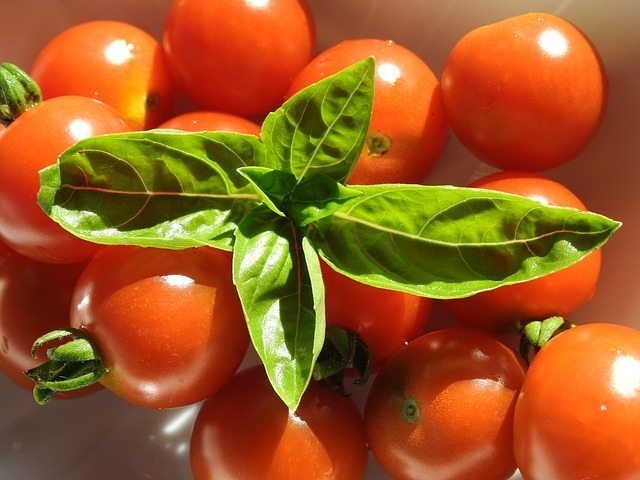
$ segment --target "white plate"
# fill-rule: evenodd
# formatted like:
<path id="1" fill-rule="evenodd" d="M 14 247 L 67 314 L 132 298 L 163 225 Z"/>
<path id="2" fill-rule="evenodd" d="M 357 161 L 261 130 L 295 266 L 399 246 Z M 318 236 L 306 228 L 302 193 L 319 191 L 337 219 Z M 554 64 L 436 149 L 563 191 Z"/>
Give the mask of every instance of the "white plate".
<path id="1" fill-rule="evenodd" d="M 569 164 L 545 173 L 566 184 L 593 210 L 624 222 L 624 226 L 604 249 L 602 273 L 596 297 L 571 317 L 574 322 L 613 321 L 640 328 L 640 257 L 635 250 L 640 233 L 639 211 L 640 153 L 640 4 L 635 0 L 604 2 L 600 0 L 374 0 L 310 0 L 317 22 L 319 47 L 324 48 L 346 37 L 368 37 L 389 38 L 414 50 L 428 62 L 437 74 L 441 73 L 447 54 L 459 37 L 476 26 L 528 11 L 546 11 L 559 14 L 578 25 L 590 37 L 601 53 L 610 82 L 609 108 L 601 130 L 585 152 Z M 0 480 L 35 480 L 46 479 L 85 480 L 186 480 L 190 478 L 187 453 L 189 435 L 196 407 L 161 412 L 129 406 L 107 392 L 76 400 L 53 402 L 45 407 L 36 407 L 29 394 L 0 376 Z M 66 27 L 88 19 L 110 18 L 132 22 L 159 37 L 169 0 L 113 0 L 100 2 L 81 0 L 1 0 L 0 61 L 9 61 L 27 68 L 37 52 L 49 38 Z M 430 183 L 465 184 L 489 171 L 463 149 L 452 135 L 440 161 L 428 179 Z M 432 327 L 448 324 L 451 320 L 437 307 Z M 371 480 L 388 478 L 371 462 L 367 478 Z M 361 404 L 365 391 L 358 397 Z"/>

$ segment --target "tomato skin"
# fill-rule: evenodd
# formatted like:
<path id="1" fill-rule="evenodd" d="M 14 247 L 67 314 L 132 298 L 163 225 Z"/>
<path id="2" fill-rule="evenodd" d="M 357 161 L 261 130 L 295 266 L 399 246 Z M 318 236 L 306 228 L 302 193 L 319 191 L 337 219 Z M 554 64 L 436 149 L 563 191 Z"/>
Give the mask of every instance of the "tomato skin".
<path id="1" fill-rule="evenodd" d="M 130 131 L 131 127 L 113 108 L 97 100 L 75 96 L 66 96 L 51 99 L 43 102 L 23 114 L 7 128 L 1 139 L 0 150 L 0 235 L 6 243 L 20 253 L 37 261 L 48 263 L 72 263 L 86 260 L 96 252 L 99 246 L 80 239 L 65 231 L 42 211 L 36 201 L 40 185 L 38 171 L 57 162 L 58 155 L 81 139 L 95 135 Z"/>
<path id="2" fill-rule="evenodd" d="M 639 478 L 640 466 L 640 438 L 637 434 L 640 424 L 640 332 L 633 328 L 611 324 L 595 323 L 582 325 L 563 332 L 550 340 L 534 357 L 516 404 L 514 423 L 514 446 L 516 458 L 523 477 L 528 480 L 562 480 L 570 478 L 600 478 L 610 480 L 627 480 Z"/>
<path id="3" fill-rule="evenodd" d="M 178 87 L 185 95 L 202 108 L 228 112 L 247 117 L 261 116 L 278 107 L 283 101 L 287 88 L 295 76 L 311 58 L 315 50 L 315 28 L 312 16 L 305 0 L 271 0 L 258 2 L 249 0 L 240 1 L 234 0 L 176 0 L 172 4 L 168 13 L 164 29 L 163 44 Z"/>
<path id="4" fill-rule="evenodd" d="M 608 92 L 607 79 L 598 54 L 584 34 L 568 21 L 548 13 L 527 13 L 475 29 L 461 38 L 451 51 L 441 77 L 444 104 L 450 124 L 460 141 L 482 160 L 500 169 L 518 169 L 538 171 L 557 166 L 573 158 L 583 150 L 597 131 L 605 112 Z"/>
<path id="5" fill-rule="evenodd" d="M 66 95 L 75 95 L 96 98 L 112 106 L 137 130 L 153 128 L 173 114 L 176 90 L 160 43 L 149 34 L 136 26 L 120 21 L 97 20 L 74 25 L 53 38 L 44 46 L 35 59 L 31 71 L 32 78 L 39 84 L 45 99 Z"/>
<path id="6" fill-rule="evenodd" d="M 131 403 L 154 408 L 167 408 L 189 404 L 203 399 L 221 387 L 232 376 L 244 357 L 248 344 L 248 334 L 241 307 L 231 276 L 231 259 L 228 253 L 205 247 L 196 249 L 174 250 L 121 246 L 112 246 L 100 251 L 89 263 L 79 280 L 72 299 L 71 326 L 86 330 L 96 344 L 108 371 L 100 380 L 104 386 Z"/>
<path id="7" fill-rule="evenodd" d="M 164 128 L 195 132 L 200 131 L 226 131 L 256 135 L 260 135 L 261 127 L 252 121 L 239 116 L 223 112 L 203 111 L 194 111 L 181 114 L 170 119 L 162 123 L 158 128 Z"/>
<path id="8" fill-rule="evenodd" d="M 327 327 L 338 326 L 358 334 L 370 349 L 374 369 L 380 368 L 393 354 L 407 343 L 423 333 L 427 325 L 433 303 L 431 299 L 406 293 L 369 286 L 348 278 L 322 263 L 322 273 L 325 286 L 325 307 Z"/>
<path id="9" fill-rule="evenodd" d="M 519 322 L 542 319 L 556 315 L 567 317 L 591 299 L 595 294 L 601 267 L 601 250 L 597 249 L 572 266 L 537 279 L 478 293 L 469 297 L 444 301 L 446 308 L 459 320 L 467 326 L 492 330 L 510 330 Z M 509 171 L 491 174 L 474 182 L 471 186 L 520 195 L 537 200 L 545 204 L 570 207 L 582 210 L 587 209 L 579 198 L 563 185 L 545 176 L 528 172 Z"/>
<path id="10" fill-rule="evenodd" d="M 512 448 L 512 417 L 517 394 L 524 377 L 524 366 L 514 352 L 486 333 L 470 329 L 453 328 L 430 332 L 414 340 L 394 355 L 375 379 L 365 405 L 364 419 L 368 445 L 384 470 L 394 479 L 496 480 L 509 478 L 516 469 Z"/>
<path id="11" fill-rule="evenodd" d="M 296 412 L 291 412 L 273 390 L 261 365 L 241 371 L 219 392 L 205 401 L 194 424 L 190 448 L 192 474 L 195 480 L 258 480 L 269 479 L 288 480 L 311 479 L 336 480 L 358 480 L 364 478 L 367 454 L 361 416 L 352 401 L 314 383 L 310 384 Z"/>
<path id="12" fill-rule="evenodd" d="M 394 42 L 377 39 L 358 39 L 343 41 L 319 54 L 300 72 L 289 89 L 288 96 L 317 81 L 369 56 L 374 56 L 376 60 L 375 91 L 374 103 L 368 137 L 381 134 L 390 140 L 389 150 L 377 155 L 369 148 L 365 146 L 348 181 L 352 184 L 406 183 L 422 183 L 442 152 L 448 133 L 439 81 L 428 65 L 413 52 Z"/>

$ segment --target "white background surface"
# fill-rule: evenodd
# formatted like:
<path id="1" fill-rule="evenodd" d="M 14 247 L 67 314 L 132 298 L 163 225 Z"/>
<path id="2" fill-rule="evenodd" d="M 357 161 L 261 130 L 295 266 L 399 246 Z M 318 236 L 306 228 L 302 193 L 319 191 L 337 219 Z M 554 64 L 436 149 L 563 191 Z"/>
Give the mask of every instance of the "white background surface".
<path id="1" fill-rule="evenodd" d="M 516 14 L 534 10 L 557 13 L 575 23 L 590 37 L 601 53 L 610 81 L 609 107 L 601 130 L 583 155 L 565 166 L 545 172 L 572 189 L 592 210 L 622 221 L 625 225 L 604 248 L 602 273 L 597 296 L 570 319 L 575 322 L 612 321 L 640 327 L 640 257 L 636 250 L 640 233 L 639 209 L 640 205 L 640 39 L 640 3 L 635 0 L 604 2 L 600 0 L 529 1 L 518 0 L 310 0 L 317 22 L 319 48 L 324 48 L 343 38 L 364 37 L 389 38 L 411 48 L 428 62 L 437 74 L 441 73 L 447 54 L 458 38 L 471 29 Z M 196 407 L 160 412 L 129 406 L 105 391 L 84 399 L 53 402 L 45 407 L 36 407 L 28 394 L 1 377 L 0 387 L 0 480 L 31 480 L 50 479 L 81 480 L 187 480 L 191 478 L 187 460 L 188 438 Z M 0 0 L 0 61 L 9 61 L 28 69 L 34 56 L 49 38 L 66 27 L 78 22 L 98 18 L 122 19 L 136 24 L 159 37 L 169 0 Z M 464 184 L 490 171 L 477 161 L 451 136 L 444 155 L 426 182 Z M 432 321 L 432 328 L 451 322 L 439 307 Z M 372 463 L 367 480 L 387 478 Z"/>

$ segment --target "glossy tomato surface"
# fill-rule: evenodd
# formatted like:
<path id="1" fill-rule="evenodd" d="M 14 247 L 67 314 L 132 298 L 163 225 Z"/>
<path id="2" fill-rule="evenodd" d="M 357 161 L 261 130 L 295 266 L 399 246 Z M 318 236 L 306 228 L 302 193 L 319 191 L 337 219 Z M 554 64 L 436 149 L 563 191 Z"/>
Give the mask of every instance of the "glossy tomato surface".
<path id="1" fill-rule="evenodd" d="M 365 146 L 348 181 L 353 184 L 404 183 L 421 183 L 432 168 L 442 152 L 447 138 L 447 127 L 440 88 L 439 80 L 425 61 L 408 49 L 395 42 L 379 39 L 356 39 L 343 41 L 320 53 L 298 75 L 289 89 L 288 96 L 301 89 L 370 56 L 374 56 L 376 61 L 374 88 L 374 103 L 371 121 Z"/>
<path id="2" fill-rule="evenodd" d="M 512 420 L 517 394 L 524 378 L 524 367 L 514 352 L 491 336 L 477 330 L 452 328 L 430 332 L 414 340 L 396 354 L 376 377 L 366 402 L 364 417 L 368 445 L 384 470 L 393 478 L 399 480 L 469 480 L 491 480 L 508 479 L 516 469 L 512 446 Z"/>
<path id="3" fill-rule="evenodd" d="M 508 18 L 473 30 L 463 36 L 451 51 L 442 74 L 442 88 L 445 107 L 452 128 L 463 144 L 485 161 L 496 167 L 539 171 L 560 165 L 573 158 L 583 150 L 595 134 L 602 120 L 606 106 L 608 89 L 606 76 L 599 55 L 592 44 L 577 27 L 561 17 L 545 12 L 533 12 Z"/>
<path id="4" fill-rule="evenodd" d="M 445 301 L 446 308 L 466 325 L 491 330 L 515 330 L 517 325 L 532 320 L 544 319 L 554 315 L 568 317 L 588 301 L 595 295 L 600 274 L 602 259 L 601 249 L 594 251 L 572 266 L 537 279 L 517 284 L 500 287 L 496 289 L 479 293 L 469 297 Z M 473 187 L 490 189 L 524 196 L 538 201 L 544 204 L 569 207 L 583 210 L 587 209 L 580 199 L 566 187 L 558 182 L 540 174 L 517 171 L 508 171 L 491 174 L 475 181 Z"/>
<path id="5" fill-rule="evenodd" d="M 131 127 L 113 108 L 97 100 L 78 96 L 64 96 L 50 99 L 27 111 L 8 127 L 2 136 L 0 146 L 0 235 L 8 245 L 29 258 L 48 263 L 72 263 L 88 259 L 97 250 L 98 246 L 80 239 L 64 230 L 43 212 L 36 201 L 40 185 L 39 170 L 56 163 L 59 154 L 78 141 L 94 135 L 129 131 Z"/>
<path id="6" fill-rule="evenodd" d="M 281 104 L 288 87 L 295 76 L 313 56 L 315 49 L 315 26 L 306 1 L 302 0 L 176 0 L 172 4 L 166 18 L 163 41 L 170 65 L 179 88 L 185 95 L 202 108 L 223 111 L 250 117 L 264 115 Z"/>
<path id="7" fill-rule="evenodd" d="M 131 403 L 154 408 L 176 407 L 200 401 L 218 389 L 232 376 L 244 357 L 248 344 L 248 334 L 237 294 L 231 278 L 231 259 L 228 253 L 204 247 L 196 249 L 174 250 L 119 246 L 112 246 L 100 251 L 89 263 L 79 280 L 72 299 L 71 326 L 87 331 L 96 344 L 108 371 L 100 380 L 104 386 Z"/>
<path id="8" fill-rule="evenodd" d="M 39 85 L 45 99 L 65 95 L 76 95 L 96 98 L 114 107 L 136 129 L 147 129 L 155 127 L 174 113 L 175 89 L 160 43 L 146 31 L 128 22 L 101 20 L 81 23 L 62 31 L 46 43 L 33 62 L 31 75 Z"/>
<path id="9" fill-rule="evenodd" d="M 157 127 L 162 128 L 175 129 L 185 131 L 229 131 L 248 134 L 259 135 L 260 131 L 260 125 L 250 120 L 240 116 L 223 112 L 205 111 L 192 111 L 178 115 L 167 120 Z"/>
<path id="10" fill-rule="evenodd" d="M 261 365 L 239 372 L 220 392 L 204 402 L 195 422 L 190 445 L 191 466 L 194 480 L 260 480 L 269 479 L 288 480 L 311 479 L 334 480 L 358 480 L 364 478 L 367 455 L 362 420 L 355 404 L 348 399 L 312 382 L 295 412 L 290 411 L 272 389 Z"/>
<path id="11" fill-rule="evenodd" d="M 517 462 L 524 478 L 528 480 L 602 479 L 613 480 L 632 480 L 640 477 L 640 438 L 637 433 L 640 428 L 640 330 L 613 324 L 596 323 L 579 326 L 559 334 L 548 342 L 533 359 L 516 404 L 514 427 L 514 445 Z"/>

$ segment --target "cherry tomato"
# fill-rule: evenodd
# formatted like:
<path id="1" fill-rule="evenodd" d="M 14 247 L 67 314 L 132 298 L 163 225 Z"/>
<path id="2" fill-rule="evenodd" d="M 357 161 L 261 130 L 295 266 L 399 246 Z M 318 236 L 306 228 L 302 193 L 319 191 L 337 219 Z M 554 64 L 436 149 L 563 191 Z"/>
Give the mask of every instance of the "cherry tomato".
<path id="1" fill-rule="evenodd" d="M 566 317 L 583 305 L 595 295 L 601 264 L 601 251 L 598 249 L 570 267 L 540 278 L 479 293 L 466 298 L 444 301 L 445 305 L 450 312 L 466 325 L 491 330 L 507 330 L 518 322 L 547 318 L 554 315 Z M 580 199 L 560 183 L 538 174 L 512 171 L 495 173 L 477 180 L 472 186 L 521 195 L 551 205 L 571 207 L 582 210 L 587 209 Z"/>
<path id="2" fill-rule="evenodd" d="M 194 111 L 185 113 L 172 118 L 161 124 L 158 128 L 163 128 L 197 132 L 198 131 L 227 131 L 257 135 L 260 134 L 261 127 L 252 121 L 239 116 L 222 112 L 204 111 Z"/>
<path id="3" fill-rule="evenodd" d="M 40 361 L 31 356 L 31 347 L 35 340 L 42 335 L 52 330 L 69 325 L 69 313 L 74 286 L 84 266 L 82 263 L 67 265 L 54 265 L 37 262 L 20 255 L 0 241 L 0 368 L 13 382 L 27 390 L 33 390 L 34 382 L 25 375 L 25 371 L 37 366 Z M 93 390 L 86 390 L 65 393 L 61 396 L 78 396 Z M 38 356 L 44 356 L 44 351 L 39 351 Z"/>
<path id="4" fill-rule="evenodd" d="M 196 249 L 174 250 L 121 246 L 112 246 L 98 252 L 80 277 L 72 301 L 71 326 L 85 330 L 95 342 L 108 371 L 99 381 L 107 388 L 131 403 L 156 408 L 165 408 L 189 404 L 206 398 L 229 380 L 243 359 L 248 345 L 248 334 L 243 314 L 231 275 L 231 258 L 228 253 L 205 247 Z"/>
<path id="5" fill-rule="evenodd" d="M 374 105 L 366 144 L 348 181 L 353 184 L 404 183 L 421 183 L 431 169 L 442 152 L 447 136 L 447 128 L 439 81 L 428 65 L 413 52 L 394 42 L 375 39 L 345 40 L 323 52 L 311 61 L 295 79 L 288 92 L 289 96 L 301 89 L 358 61 L 372 55 L 376 58 L 375 90 Z"/>
<path id="6" fill-rule="evenodd" d="M 595 323 L 578 326 L 563 332 L 553 338 L 536 354 L 528 371 L 516 404 L 514 423 L 514 446 L 517 462 L 524 478 L 528 480 L 600 479 L 617 480 L 638 478 L 640 470 L 640 359 L 640 331 L 621 325 Z"/>
<path id="7" fill-rule="evenodd" d="M 171 116 L 174 110 L 175 87 L 160 43 L 149 34 L 136 26 L 124 22 L 100 20 L 78 24 L 62 32 L 49 41 L 39 53 L 33 63 L 31 75 L 40 86 L 44 99 L 66 95 L 75 95 L 91 97 L 101 100 L 115 108 L 136 129 L 148 129 L 156 126 Z"/>
<path id="8" fill-rule="evenodd" d="M 372 287 L 353 280 L 337 272 L 323 263 L 322 271 L 325 288 L 325 307 L 327 327 L 338 326 L 358 334 L 370 350 L 374 368 L 379 368 L 399 349 L 422 333 L 426 327 L 431 310 L 432 300 L 402 292 Z"/>
<path id="9" fill-rule="evenodd" d="M 179 89 L 190 99 L 201 107 L 210 110 L 224 111 L 248 117 L 261 116 L 278 107 L 282 102 L 288 87 L 295 76 L 310 60 L 315 50 L 315 29 L 313 19 L 305 0 L 216 0 L 180 0 L 172 3 L 166 20 L 163 43 Z"/>
<path id="10" fill-rule="evenodd" d="M 431 331 L 414 340 L 394 355 L 375 379 L 366 402 L 364 417 L 368 445 L 384 470 L 394 479 L 500 480 L 509 478 L 516 468 L 512 447 L 512 418 L 517 394 L 524 377 L 524 366 L 513 351 L 487 334 L 470 329 L 452 329 Z"/>
<path id="11" fill-rule="evenodd" d="M 100 247 L 80 239 L 65 231 L 42 211 L 36 201 L 40 185 L 38 171 L 56 162 L 58 155 L 81 139 L 94 135 L 129 131 L 131 127 L 113 108 L 97 100 L 75 96 L 64 96 L 47 100 L 28 110 L 7 127 L 1 139 L 0 156 L 0 234 L 6 243 L 20 253 L 30 258 L 47 263 L 71 263 L 86 260 Z"/>
<path id="12" fill-rule="evenodd" d="M 483 160 L 490 164 L 503 169 L 544 170 L 561 164 L 573 158 L 583 150 L 597 131 L 605 111 L 608 90 L 606 76 L 599 57 L 592 44 L 580 30 L 566 20 L 548 13 L 527 13 L 475 29 L 461 38 L 451 51 L 441 77 L 444 102 L 448 118 L 452 128 L 462 143 Z"/>
<path id="13" fill-rule="evenodd" d="M 261 366 L 256 366 L 239 373 L 220 391 L 203 404 L 194 425 L 190 447 L 192 473 L 195 480 L 259 480 L 268 479 L 289 480 L 312 479 L 335 480 L 358 480 L 364 478 L 367 455 L 362 420 L 356 406 L 352 401 L 314 383 L 310 384 L 296 412 L 290 411 L 273 390 Z"/>

